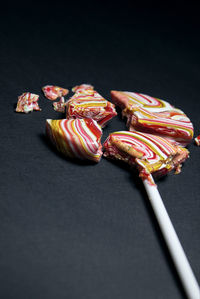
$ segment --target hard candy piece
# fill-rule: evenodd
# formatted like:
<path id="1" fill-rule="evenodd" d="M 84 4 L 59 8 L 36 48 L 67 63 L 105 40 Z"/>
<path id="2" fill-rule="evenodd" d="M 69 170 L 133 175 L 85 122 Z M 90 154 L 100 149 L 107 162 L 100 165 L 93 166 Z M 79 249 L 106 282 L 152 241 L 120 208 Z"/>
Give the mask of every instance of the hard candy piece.
<path id="1" fill-rule="evenodd" d="M 150 177 L 150 174 L 164 175 L 174 169 L 176 173 L 180 173 L 181 164 L 188 158 L 189 154 L 188 150 L 179 146 L 173 144 L 166 139 L 161 137 L 146 133 L 126 131 L 120 131 L 118 132 L 111 133 L 104 143 L 104 156 L 110 158 L 121 160 L 131 165 L 137 166 L 140 173 L 140 177 L 144 179 Z"/>
<path id="2" fill-rule="evenodd" d="M 65 112 L 65 108 L 66 104 L 64 97 L 62 97 L 61 96 L 60 101 L 56 102 L 53 103 L 54 110 L 58 112 L 64 113 Z"/>
<path id="3" fill-rule="evenodd" d="M 198 135 L 195 139 L 196 144 L 199 146 L 200 146 L 200 135 Z"/>
<path id="4" fill-rule="evenodd" d="M 108 121 L 112 118 L 117 115 L 114 104 L 111 103 L 105 99 L 98 93 L 95 91 L 91 85 L 82 84 L 82 85 L 74 87 L 73 89 L 75 93 L 66 104 L 66 116 L 68 119 L 75 118 L 91 118 L 97 121 L 100 126 L 104 127 Z"/>
<path id="5" fill-rule="evenodd" d="M 16 108 L 16 112 L 28 113 L 34 110 L 39 111 L 41 111 L 41 109 L 38 104 L 39 96 L 35 94 L 29 92 L 25 92 L 25 93 L 18 97 L 17 107 Z"/>
<path id="6" fill-rule="evenodd" d="M 47 119 L 46 124 L 46 133 L 50 140 L 58 150 L 66 156 L 72 158 L 86 159 L 91 160 L 98 163 L 101 158 L 102 154 L 101 150 L 102 146 L 100 140 L 101 140 L 102 132 L 101 127 L 92 119 L 71 119 L 69 120 L 65 119 L 55 120 Z"/>
<path id="7" fill-rule="evenodd" d="M 116 91 L 111 91 L 111 97 L 113 102 L 117 105 L 123 109 L 122 114 L 123 116 L 127 117 L 127 125 L 130 131 L 134 131 L 134 130 L 143 132 L 150 133 L 168 138 L 172 142 L 178 145 L 186 146 L 189 142 L 190 143 L 193 137 L 193 126 L 189 118 L 185 115 L 183 111 L 174 107 L 166 101 L 146 95 L 140 93 Z"/>
<path id="8" fill-rule="evenodd" d="M 57 86 L 49 85 L 47 85 L 43 87 L 42 90 L 46 98 L 50 100 L 55 100 L 60 97 L 67 95 L 69 91 L 67 90 L 69 89 L 65 89 Z"/>

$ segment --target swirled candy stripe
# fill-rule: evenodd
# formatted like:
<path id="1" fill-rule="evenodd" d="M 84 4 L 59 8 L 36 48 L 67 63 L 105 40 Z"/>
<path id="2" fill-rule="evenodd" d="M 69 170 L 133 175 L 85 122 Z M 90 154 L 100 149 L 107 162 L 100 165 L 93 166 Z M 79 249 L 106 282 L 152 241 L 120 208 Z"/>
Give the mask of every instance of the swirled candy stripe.
<path id="1" fill-rule="evenodd" d="M 17 107 L 16 108 L 16 112 L 28 113 L 34 110 L 39 111 L 41 111 L 41 109 L 38 104 L 39 96 L 35 94 L 28 92 L 26 92 L 24 93 L 18 97 Z"/>
<path id="2" fill-rule="evenodd" d="M 79 86 L 75 86 L 72 90 L 76 92 L 75 93 L 66 104 L 66 109 L 67 113 L 66 116 L 68 119 L 75 118 L 91 118 L 97 121 L 100 126 L 104 127 L 108 121 L 112 118 L 117 115 L 114 104 L 111 103 L 105 99 L 98 93 L 93 89 L 93 86 L 87 84 L 83 84 Z"/>
<path id="3" fill-rule="evenodd" d="M 190 143 L 193 137 L 193 126 L 190 120 L 181 110 L 174 107 L 166 101 L 146 95 L 140 93 L 128 92 L 115 91 L 111 91 L 111 97 L 114 103 L 120 106 L 123 110 L 122 115 L 127 117 L 127 125 L 130 131 L 134 131 L 135 130 L 155 134 L 160 136 L 167 137 L 170 141 L 180 145 L 185 146 Z"/>
<path id="4" fill-rule="evenodd" d="M 189 154 L 188 150 L 184 148 L 173 144 L 166 139 L 161 137 L 146 133 L 139 132 L 123 131 L 111 133 L 104 143 L 104 156 L 110 158 L 121 160 L 130 164 L 131 165 L 137 165 L 140 173 L 140 177 L 144 179 L 149 178 L 151 174 L 155 174 L 164 175 L 173 169 L 179 174 L 181 167 L 181 163 L 185 161 L 188 158 Z"/>
<path id="5" fill-rule="evenodd" d="M 51 85 L 47 85 L 43 87 L 42 86 L 42 90 L 46 98 L 50 100 L 55 100 L 60 97 L 67 95 L 69 91 L 70 90 L 66 89 L 56 86 Z"/>
<path id="6" fill-rule="evenodd" d="M 200 146 L 200 135 L 198 135 L 195 139 L 195 141 L 196 145 Z"/>
<path id="7" fill-rule="evenodd" d="M 69 120 L 65 119 L 56 120 L 46 119 L 46 133 L 52 143 L 54 144 L 58 151 L 71 158 L 88 159 L 98 163 L 102 155 L 102 151 L 101 150 L 102 146 L 100 140 L 101 140 L 102 132 L 101 127 L 92 119 L 73 119 Z"/>

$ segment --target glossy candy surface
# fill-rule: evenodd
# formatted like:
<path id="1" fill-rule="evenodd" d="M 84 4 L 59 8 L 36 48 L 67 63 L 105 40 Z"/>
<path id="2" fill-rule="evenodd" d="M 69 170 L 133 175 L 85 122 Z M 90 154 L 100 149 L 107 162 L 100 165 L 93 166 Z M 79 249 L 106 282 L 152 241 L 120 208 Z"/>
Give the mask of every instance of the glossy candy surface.
<path id="1" fill-rule="evenodd" d="M 47 85 L 43 87 L 42 90 L 46 98 L 50 100 L 55 100 L 59 97 L 61 97 L 67 95 L 69 91 L 67 90 L 69 89 L 65 89 L 57 86 L 49 85 Z"/>
<path id="2" fill-rule="evenodd" d="M 101 147 L 102 148 L 100 140 L 102 135 L 101 127 L 97 123 L 97 122 L 91 119 L 76 119 L 66 120 L 68 119 L 54 120 L 48 119 L 46 122 L 46 133 L 52 143 L 54 144 L 58 151 L 71 158 L 88 159 L 98 163 L 102 155 Z"/>
<path id="3" fill-rule="evenodd" d="M 124 131 L 118 131 L 110 134 L 104 144 L 104 150 L 105 148 L 104 156 L 110 158 L 121 160 L 130 164 L 131 165 L 137 165 L 140 173 L 140 177 L 144 178 L 148 178 L 149 174 L 156 173 L 160 175 L 164 175 L 173 169 L 175 169 L 176 173 L 180 173 L 181 163 L 187 159 L 189 154 L 188 150 L 179 146 L 174 145 L 164 138 L 150 134 L 138 132 Z"/>
<path id="4" fill-rule="evenodd" d="M 66 109 L 67 113 L 66 115 L 68 119 L 75 118 L 91 118 L 97 121 L 100 126 L 104 127 L 107 122 L 116 115 L 117 115 L 114 104 L 111 103 L 105 99 L 98 93 L 93 89 L 93 86 L 87 84 L 83 84 L 79 86 L 76 86 L 72 89 L 75 93 L 66 104 Z"/>
<path id="5" fill-rule="evenodd" d="M 128 92 L 115 91 L 111 91 L 111 96 L 114 103 L 119 106 L 123 109 L 123 116 L 127 117 L 127 125 L 130 131 L 134 131 L 134 130 L 143 132 L 150 133 L 168 138 L 172 142 L 180 145 L 185 146 L 190 143 L 193 137 L 193 126 L 190 120 L 181 110 L 174 107 L 166 101 L 146 95 L 140 93 Z"/>
<path id="6" fill-rule="evenodd" d="M 35 94 L 28 92 L 24 92 L 20 97 L 19 95 L 16 109 L 16 112 L 28 113 L 34 110 L 38 111 L 42 111 L 41 110 L 38 104 L 39 96 Z"/>

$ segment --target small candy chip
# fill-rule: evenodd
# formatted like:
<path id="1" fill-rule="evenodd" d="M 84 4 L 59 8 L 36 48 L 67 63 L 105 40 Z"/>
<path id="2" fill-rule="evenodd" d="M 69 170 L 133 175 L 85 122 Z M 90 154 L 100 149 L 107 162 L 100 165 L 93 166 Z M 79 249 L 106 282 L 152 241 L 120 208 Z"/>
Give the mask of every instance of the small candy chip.
<path id="1" fill-rule="evenodd" d="M 101 158 L 102 154 L 101 147 L 102 149 L 101 140 L 102 132 L 101 128 L 95 120 L 91 119 L 69 119 L 71 120 L 64 119 L 56 120 L 46 119 L 46 134 L 50 140 L 57 149 L 59 151 L 66 156 L 72 158 L 76 158 L 84 160 L 91 160 L 95 162 L 99 162 Z"/>
<path id="2" fill-rule="evenodd" d="M 193 126 L 190 120 L 183 111 L 174 107 L 169 103 L 163 100 L 154 97 L 139 93 L 124 91 L 111 91 L 111 95 L 112 101 L 122 109 L 122 115 L 127 118 L 127 125 L 130 131 L 137 131 L 154 134 L 163 137 L 167 138 L 173 143 L 177 145 L 185 146 L 191 142 L 193 137 Z"/>
<path id="3" fill-rule="evenodd" d="M 196 145 L 200 146 L 200 135 L 198 135 L 195 139 Z"/>
<path id="4" fill-rule="evenodd" d="M 93 86 L 87 84 L 83 84 L 79 86 L 76 86 L 72 89 L 75 93 L 68 101 L 66 105 L 66 116 L 68 119 L 83 118 L 91 118 L 97 121 L 100 126 L 104 127 L 108 121 L 112 118 L 117 115 L 115 108 L 115 105 L 105 99 L 98 93 L 94 90 Z"/>
<path id="5" fill-rule="evenodd" d="M 16 112 L 19 112 L 28 113 L 34 110 L 39 111 L 41 111 L 41 109 L 38 104 L 39 96 L 35 94 L 33 94 L 29 92 L 24 92 L 20 97 L 19 95 L 16 109 Z"/>
<path id="6" fill-rule="evenodd" d="M 174 169 L 176 174 L 180 172 L 181 168 L 181 164 L 188 158 L 189 154 L 188 150 L 179 146 L 174 145 L 166 139 L 161 137 L 150 134 L 138 132 L 122 131 L 118 131 L 110 134 L 104 144 L 104 150 L 105 148 L 104 156 L 110 158 L 121 160 L 127 163 L 132 166 L 136 165 L 139 171 L 141 179 L 147 179 L 151 182 L 151 174 L 164 175 L 173 169 Z"/>
<path id="7" fill-rule="evenodd" d="M 57 86 L 47 85 L 43 87 L 42 90 L 46 98 L 50 100 L 55 100 L 60 97 L 67 95 L 69 91 L 68 89 L 65 89 Z"/>
<path id="8" fill-rule="evenodd" d="M 59 102 L 54 102 L 53 104 L 54 110 L 58 112 L 65 113 L 65 109 L 66 103 L 64 97 L 61 97 Z"/>

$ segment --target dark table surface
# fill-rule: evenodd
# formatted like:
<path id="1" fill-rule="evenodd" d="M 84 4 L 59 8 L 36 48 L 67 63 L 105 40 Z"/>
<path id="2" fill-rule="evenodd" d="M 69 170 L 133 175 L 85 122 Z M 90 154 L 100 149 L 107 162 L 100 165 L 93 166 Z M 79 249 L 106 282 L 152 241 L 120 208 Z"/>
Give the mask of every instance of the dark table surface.
<path id="1" fill-rule="evenodd" d="M 1 69 L 0 67 L 1 139 L 0 171 L 1 175 L 0 222 L 0 298 L 31 299 L 76 298 L 95 299 L 150 299 L 175 299 L 186 298 L 171 260 L 141 182 L 128 168 L 103 158 L 99 164 L 78 163 L 64 158 L 49 147 L 44 134 L 46 118 L 63 118 L 62 114 L 55 112 L 50 101 L 44 98 L 40 88 L 48 83 L 69 88 L 80 83 L 91 83 L 105 98 L 110 99 L 110 89 L 142 92 L 168 101 L 185 112 L 192 120 L 195 130 L 195 136 L 200 133 L 200 101 L 199 97 L 200 77 L 199 73 L 200 61 L 200 51 L 198 14 L 195 7 L 186 6 L 180 11 L 178 4 L 171 8 L 152 6 L 134 5 L 127 1 L 118 5 L 104 2 L 98 2 L 69 5 L 47 3 L 39 6 L 29 3 L 13 6 L 2 12 L 0 36 L 1 45 L 0 50 Z M 156 182 L 169 214 L 198 281 L 200 284 L 200 216 L 199 183 L 200 149 L 192 142 L 189 147 L 190 157 L 186 162 L 180 175 L 171 174 Z M 17 96 L 27 91 L 40 95 L 39 103 L 43 111 L 26 114 L 15 113 Z M 119 111 L 118 116 L 113 119 L 104 130 L 102 142 L 110 132 L 126 128 Z"/>

